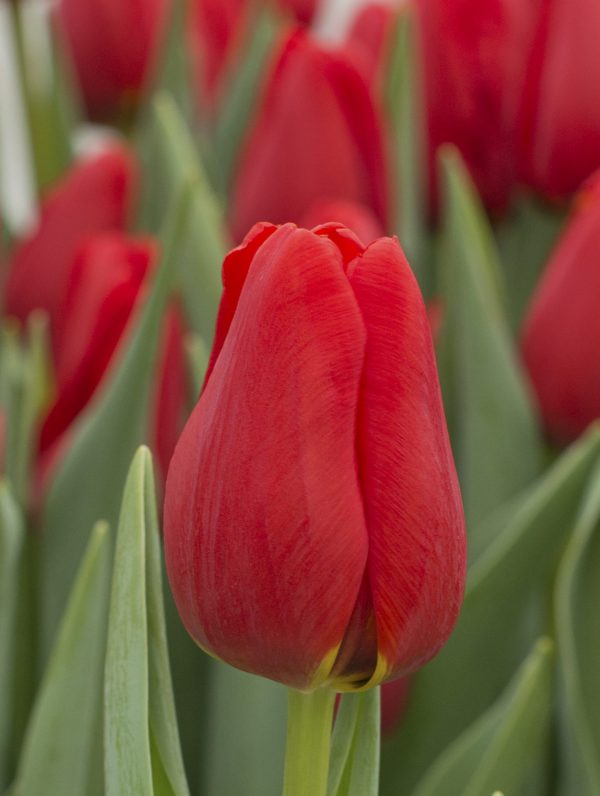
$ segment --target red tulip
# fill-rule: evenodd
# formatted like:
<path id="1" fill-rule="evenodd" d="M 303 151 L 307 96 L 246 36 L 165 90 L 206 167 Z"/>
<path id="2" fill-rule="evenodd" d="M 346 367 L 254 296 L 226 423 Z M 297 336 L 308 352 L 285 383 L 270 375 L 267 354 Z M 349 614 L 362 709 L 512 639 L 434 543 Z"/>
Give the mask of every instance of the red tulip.
<path id="1" fill-rule="evenodd" d="M 380 82 L 383 77 L 383 72 L 390 42 L 390 38 L 397 15 L 393 7 L 388 4 L 370 3 L 360 8 L 351 28 L 346 44 L 347 51 L 352 54 L 353 61 L 359 66 L 367 81 L 376 90 L 381 90 Z"/>
<path id="2" fill-rule="evenodd" d="M 290 220 L 298 222 L 315 202 L 322 199 L 362 202 L 373 210 L 381 223 L 385 225 L 386 215 L 385 167 L 380 126 L 365 80 L 343 55 L 323 50 L 305 34 L 295 34 L 287 42 L 271 76 L 258 118 L 242 156 L 234 192 L 231 219 L 234 236 L 239 240 L 253 223 L 263 220 L 278 222 Z"/>
<path id="3" fill-rule="evenodd" d="M 415 0 L 422 40 L 429 147 L 431 195 L 435 203 L 436 192 L 436 153 L 441 144 L 452 143 L 460 150 L 486 204 L 494 211 L 501 211 L 506 207 L 516 180 L 519 111 L 524 88 L 525 65 L 529 52 L 537 19 L 538 0 L 453 0 Z"/>
<path id="4" fill-rule="evenodd" d="M 600 416 L 600 368 L 596 367 L 600 345 L 600 318 L 598 314 L 598 297 L 600 293 L 600 271 L 598 264 L 600 245 L 600 171 L 580 195 L 573 215 L 543 274 L 526 315 L 522 338 L 522 350 L 539 402 L 546 425 L 554 439 L 560 442 L 568 442 L 584 431 L 588 424 Z"/>
<path id="5" fill-rule="evenodd" d="M 171 0 L 58 0 L 58 19 L 73 60 L 77 76 L 89 111 L 95 116 L 111 115 L 135 100 L 144 87 L 156 63 L 165 31 Z"/>
<path id="6" fill-rule="evenodd" d="M 57 450 L 62 450 L 62 444 L 75 419 L 96 395 L 126 337 L 134 312 L 144 293 L 147 280 L 156 260 L 156 245 L 148 239 L 129 239 L 120 234 L 114 233 L 93 237 L 81 248 L 72 266 L 64 309 L 64 322 L 57 349 L 56 368 L 57 394 L 42 426 L 40 438 L 40 450 L 45 460 L 41 470 L 48 470 L 48 462 L 55 463 Z M 165 473 L 181 427 L 185 400 L 185 380 L 181 323 L 174 309 L 170 311 L 163 336 L 163 351 L 160 357 L 153 413 L 153 447 L 157 450 L 159 463 Z"/>
<path id="7" fill-rule="evenodd" d="M 189 632 L 201 647 L 233 665 L 305 690 L 326 682 L 343 691 L 397 677 L 426 663 L 446 641 L 458 614 L 465 576 L 465 538 L 461 498 L 447 435 L 427 316 L 416 282 L 396 240 L 382 237 L 366 248 L 346 228 L 332 223 L 310 232 L 289 224 L 279 227 L 260 223 L 224 261 L 224 291 L 209 369 L 201 397 L 177 445 L 168 474 L 165 509 L 165 545 L 168 574 L 178 609 Z"/>
<path id="8" fill-rule="evenodd" d="M 563 198 L 572 195 L 589 175 L 600 166 L 600 109 L 596 77 L 600 70 L 600 50 L 597 45 L 600 32 L 600 4 L 595 0 L 544 0 L 538 24 L 536 44 L 528 73 L 527 92 L 524 113 L 524 148 L 522 170 L 527 183 L 552 198 Z"/>
<path id="9" fill-rule="evenodd" d="M 410 678 L 406 677 L 390 682 L 384 683 L 381 690 L 381 729 L 383 735 L 391 735 L 400 722 L 404 714 L 408 698 L 410 686 Z"/>
<path id="10" fill-rule="evenodd" d="M 126 150 L 115 146 L 102 154 L 81 162 L 48 194 L 43 203 L 37 227 L 30 236 L 19 245 L 12 256 L 6 291 L 6 311 L 24 321 L 32 310 L 40 308 L 49 312 L 54 344 L 62 322 L 63 306 L 72 262 L 79 245 L 89 235 L 106 231 L 123 229 L 125 224 L 136 181 L 133 161 Z"/>

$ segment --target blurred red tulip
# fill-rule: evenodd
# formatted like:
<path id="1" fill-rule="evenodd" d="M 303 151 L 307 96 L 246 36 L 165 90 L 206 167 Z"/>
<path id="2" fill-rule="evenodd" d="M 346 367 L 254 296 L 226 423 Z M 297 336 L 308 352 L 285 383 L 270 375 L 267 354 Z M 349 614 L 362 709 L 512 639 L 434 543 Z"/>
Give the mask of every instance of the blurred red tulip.
<path id="1" fill-rule="evenodd" d="M 362 202 L 373 210 L 380 223 L 386 224 L 386 174 L 380 125 L 367 85 L 354 66 L 343 55 L 325 50 L 304 34 L 297 33 L 287 40 L 273 72 L 255 124 L 242 154 L 233 195 L 231 221 L 234 237 L 239 240 L 255 222 L 264 220 L 274 222 L 299 221 L 315 202 L 323 199 Z"/>
<path id="2" fill-rule="evenodd" d="M 435 205 L 437 193 L 436 158 L 438 148 L 445 143 L 452 143 L 459 149 L 487 206 L 493 211 L 501 211 L 506 208 L 517 178 L 519 114 L 524 88 L 525 66 L 533 39 L 539 1 L 505 0 L 415 0 L 422 40 L 427 118 L 429 136 L 430 190 Z"/>
<path id="3" fill-rule="evenodd" d="M 176 447 L 167 478 L 165 509 L 165 555 L 171 587 L 185 626 L 200 646 L 235 666 L 305 690 L 326 682 L 343 691 L 397 677 L 422 665 L 439 651 L 453 628 L 461 602 L 465 572 L 465 536 L 461 499 L 446 429 L 427 316 L 417 284 L 396 240 L 383 237 L 365 248 L 349 230 L 332 223 L 310 232 L 289 224 L 279 227 L 260 223 L 225 260 L 223 274 L 224 292 L 208 374 L 201 397 Z"/>
<path id="4" fill-rule="evenodd" d="M 600 166 L 600 108 L 597 79 L 600 69 L 600 4 L 595 0 L 544 0 L 537 29 L 537 38 L 528 72 L 527 91 L 524 106 L 523 158 L 522 171 L 526 182 L 550 198 L 566 198 L 573 194 L 590 174 Z"/>
<path id="5" fill-rule="evenodd" d="M 405 677 L 393 681 L 384 683 L 381 689 L 381 729 L 383 735 L 391 735 L 400 722 L 405 710 L 408 698 L 410 687 L 410 677 Z"/>
<path id="6" fill-rule="evenodd" d="M 315 203 L 302 218 L 300 225 L 308 229 L 332 222 L 336 222 L 346 227 L 354 233 L 363 244 L 367 245 L 384 234 L 381 224 L 371 209 L 362 204 L 351 202 L 322 200 Z"/>
<path id="7" fill-rule="evenodd" d="M 37 227 L 30 236 L 19 244 L 12 255 L 6 288 L 6 312 L 24 321 L 31 311 L 38 308 L 48 311 L 54 345 L 62 323 L 63 308 L 72 262 L 79 245 L 89 235 L 124 228 L 136 185 L 136 173 L 131 155 L 121 147 L 113 146 L 110 150 L 77 164 L 44 199 Z"/>
<path id="8" fill-rule="evenodd" d="M 40 436 L 40 453 L 54 464 L 56 447 L 81 412 L 97 394 L 104 377 L 114 362 L 116 352 L 120 350 L 136 308 L 140 306 L 148 279 L 156 260 L 156 245 L 151 239 L 132 239 L 116 233 L 94 236 L 82 246 L 72 265 L 64 308 L 64 321 L 58 342 L 56 362 L 56 398 L 43 423 Z M 166 320 L 161 353 L 157 370 L 157 384 L 153 408 L 153 447 L 164 475 L 181 428 L 186 395 L 182 327 L 176 311 L 172 309 Z"/>
<path id="9" fill-rule="evenodd" d="M 598 297 L 600 293 L 600 269 L 598 265 L 600 246 L 600 172 L 597 172 L 579 197 L 572 217 L 542 276 L 527 312 L 522 335 L 522 350 L 548 430 L 557 442 L 567 442 L 580 435 L 592 421 L 600 417 L 600 367 L 596 366 L 600 344 L 600 317 L 598 313 Z"/>
<path id="10" fill-rule="evenodd" d="M 396 9 L 389 4 L 379 3 L 370 3 L 360 8 L 355 18 L 349 33 L 346 44 L 347 51 L 352 54 L 353 61 L 359 66 L 367 81 L 375 91 L 380 91 L 383 87 L 378 84 L 383 76 L 390 36 L 397 16 Z"/>
<path id="11" fill-rule="evenodd" d="M 72 58 L 78 79 L 88 109 L 94 117 L 110 116 L 134 103 L 145 86 L 156 63 L 165 32 L 171 0 L 59 0 L 57 8 L 59 23 Z"/>

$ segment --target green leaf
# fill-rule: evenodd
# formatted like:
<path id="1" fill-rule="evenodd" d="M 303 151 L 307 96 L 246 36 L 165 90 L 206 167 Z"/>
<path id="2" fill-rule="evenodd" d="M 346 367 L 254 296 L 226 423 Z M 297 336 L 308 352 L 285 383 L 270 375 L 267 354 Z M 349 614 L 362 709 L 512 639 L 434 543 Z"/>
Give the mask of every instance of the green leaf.
<path id="1" fill-rule="evenodd" d="M 180 750 L 171 684 L 163 606 L 157 518 L 151 455 L 147 448 L 140 448 L 134 458 L 125 484 L 115 554 L 106 657 L 104 699 L 105 779 L 107 796 L 129 793 L 165 796 L 186 796 L 188 792 Z"/>
<path id="2" fill-rule="evenodd" d="M 144 205 L 142 212 L 144 226 L 151 230 L 159 223 L 165 211 L 184 186 L 190 185 L 190 203 L 193 220 L 178 243 L 177 274 L 185 310 L 191 328 L 207 341 L 212 341 L 221 291 L 221 264 L 230 246 L 226 230 L 222 210 L 212 192 L 188 129 L 172 97 L 166 93 L 160 93 L 156 97 L 141 132 L 140 148 L 147 173 L 152 173 L 152 180 L 143 192 Z"/>
<path id="3" fill-rule="evenodd" d="M 518 333 L 522 323 L 524 313 L 545 265 L 557 240 L 565 219 L 565 211 L 540 202 L 528 197 L 521 199 L 511 213 L 497 225 L 496 236 L 501 257 L 506 283 L 510 288 L 507 292 L 507 306 L 509 322 L 513 332 Z"/>
<path id="4" fill-rule="evenodd" d="M 167 92 L 174 98 L 184 118 L 191 119 L 195 110 L 193 100 L 194 92 L 190 82 L 191 74 L 188 49 L 181 44 L 187 38 L 187 21 L 189 12 L 188 5 L 188 0 L 174 0 L 171 4 L 169 24 L 165 27 L 167 31 L 157 73 L 157 84 L 160 90 Z"/>
<path id="5" fill-rule="evenodd" d="M 194 334 L 187 336 L 186 343 L 186 350 L 191 383 L 193 388 L 193 398 L 195 403 L 200 393 L 208 366 L 210 353 L 203 339 L 199 335 Z"/>
<path id="6" fill-rule="evenodd" d="M 555 592 L 557 633 L 561 690 L 561 733 L 564 758 L 561 770 L 561 793 L 565 795 L 594 796 L 600 792 L 600 691 L 598 685 L 598 673 L 600 669 L 600 628 L 598 620 L 598 610 L 600 603 L 600 466 L 596 470 L 571 539 L 561 564 Z"/>
<path id="7" fill-rule="evenodd" d="M 89 792 L 91 762 L 98 749 L 97 724 L 101 706 L 102 680 L 110 567 L 110 548 L 108 526 L 100 522 L 94 529 L 78 574 L 35 705 L 27 732 L 19 764 L 14 796 L 46 793 L 73 796 Z"/>
<path id="8" fill-rule="evenodd" d="M 218 119 L 215 134 L 215 160 L 219 167 L 218 179 L 223 195 L 227 196 L 234 178 L 240 152 L 253 122 L 257 104 L 260 100 L 265 79 L 265 74 L 270 62 L 280 29 L 276 18 L 270 10 L 257 4 L 257 15 L 250 26 L 251 36 L 234 72 L 222 93 L 223 100 Z"/>
<path id="9" fill-rule="evenodd" d="M 592 471 L 600 455 L 600 430 L 594 427 L 584 438 L 566 452 L 514 509 L 490 546 L 470 569 L 462 611 L 453 634 L 439 655 L 413 678 L 407 712 L 394 738 L 384 747 L 382 759 L 382 794 L 409 793 L 436 757 L 485 710 L 496 700 L 536 639 L 545 632 L 547 626 L 548 582 L 558 563 L 563 548 L 577 515 L 580 501 Z"/>
<path id="10" fill-rule="evenodd" d="M 156 358 L 163 316 L 170 289 L 173 267 L 178 258 L 178 245 L 189 218 L 189 202 L 184 194 L 173 208 L 168 220 L 162 263 L 155 274 L 150 294 L 139 314 L 120 359 L 112 371 L 112 377 L 77 420 L 69 446 L 59 466 L 43 506 L 40 539 L 42 551 L 40 567 L 43 649 L 48 650 L 84 545 L 81 528 L 88 527 L 100 517 L 115 525 L 118 514 L 122 487 L 134 451 L 147 435 L 149 401 L 152 389 Z"/>
<path id="11" fill-rule="evenodd" d="M 394 211 L 393 230 L 398 237 L 419 282 L 423 294 L 429 298 L 433 287 L 426 249 L 426 214 L 425 199 L 426 173 L 424 143 L 426 139 L 424 132 L 424 111 L 422 105 L 422 87 L 423 77 L 419 68 L 420 56 L 413 15 L 410 9 L 404 8 L 398 12 L 387 65 L 385 84 L 385 105 L 391 130 L 394 172 L 392 183 L 394 188 L 393 205 Z"/>
<path id="12" fill-rule="evenodd" d="M 541 462 L 540 437 L 528 390 L 516 356 L 504 312 L 500 265 L 489 226 L 458 153 L 448 147 L 442 159 L 445 190 L 443 247 L 440 265 L 443 308 L 445 319 L 441 337 L 440 364 L 449 426 L 462 489 L 468 524 L 476 523 L 533 480 L 540 470 Z"/>
<path id="13" fill-rule="evenodd" d="M 9 488 L 4 482 L 0 482 L 0 693 L 3 698 L 0 713 L 0 792 L 4 791 L 8 783 L 11 765 L 10 755 L 13 743 L 15 639 L 18 630 L 17 619 L 17 609 L 19 593 L 19 580 L 25 531 L 20 510 Z"/>
<path id="14" fill-rule="evenodd" d="M 208 716 L 206 739 L 207 743 L 204 786 L 201 793 L 212 796 L 280 796 L 283 777 L 286 730 L 286 689 L 277 683 L 242 672 L 217 661 L 211 661 Z"/>
<path id="15" fill-rule="evenodd" d="M 341 703 L 335 723 L 332 741 L 328 790 L 328 796 L 378 796 L 379 785 L 380 729 L 381 725 L 380 706 L 380 689 L 376 688 L 359 694 L 344 694 Z"/>
<path id="16" fill-rule="evenodd" d="M 498 790 L 508 794 L 520 794 L 534 764 L 548 741 L 552 708 L 552 681 L 553 643 L 549 638 L 542 638 L 537 644 L 500 699 L 453 742 L 437 761 L 414 792 L 414 796 L 487 796 Z"/>

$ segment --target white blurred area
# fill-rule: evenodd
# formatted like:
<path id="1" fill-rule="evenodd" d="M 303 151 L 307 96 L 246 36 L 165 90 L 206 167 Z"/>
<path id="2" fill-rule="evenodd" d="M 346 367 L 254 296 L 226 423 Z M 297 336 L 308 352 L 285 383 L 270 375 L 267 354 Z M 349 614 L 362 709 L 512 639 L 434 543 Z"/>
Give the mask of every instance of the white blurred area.
<path id="1" fill-rule="evenodd" d="M 11 232 L 22 232 L 35 223 L 36 213 L 34 182 L 25 115 L 17 71 L 15 67 L 17 55 L 11 33 L 10 4 L 7 0 L 0 0 L 0 213 Z M 47 20 L 54 0 L 21 0 L 25 18 L 25 27 L 28 49 L 36 54 L 36 59 L 40 66 L 37 78 L 42 81 L 47 77 L 48 59 L 50 55 L 47 31 Z M 334 44 L 342 41 L 355 14 L 369 0 L 322 0 L 315 21 L 315 33 L 321 40 Z M 86 152 L 98 145 L 99 136 L 97 129 L 85 127 L 75 144 L 77 150 Z M 378 0 L 378 2 L 394 2 L 394 0 Z M 100 131 L 100 139 L 105 134 Z"/>

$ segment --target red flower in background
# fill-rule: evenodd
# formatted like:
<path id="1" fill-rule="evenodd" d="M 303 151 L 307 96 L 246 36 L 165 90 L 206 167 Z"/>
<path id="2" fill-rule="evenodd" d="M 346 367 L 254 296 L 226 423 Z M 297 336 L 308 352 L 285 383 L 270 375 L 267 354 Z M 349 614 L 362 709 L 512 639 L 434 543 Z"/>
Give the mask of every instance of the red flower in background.
<path id="1" fill-rule="evenodd" d="M 121 147 L 114 146 L 103 153 L 80 162 L 48 193 L 43 202 L 38 223 L 31 235 L 20 243 L 12 254 L 6 288 L 6 312 L 24 321 L 34 309 L 43 309 L 49 313 L 54 348 L 61 326 L 63 305 L 74 257 L 82 241 L 91 234 L 124 229 L 136 188 L 137 180 L 135 165 L 129 152 Z"/>
<path id="2" fill-rule="evenodd" d="M 464 587 L 465 543 L 462 504 L 446 430 L 427 316 L 416 282 L 396 240 L 381 238 L 365 248 L 349 230 L 333 223 L 312 231 L 261 224 L 224 260 L 224 291 L 212 355 L 202 395 L 177 445 L 168 474 L 165 507 L 165 553 L 171 588 L 185 625 L 198 644 L 233 665 L 305 690 L 324 682 L 349 689 L 397 677 L 426 663 L 445 642 L 456 620 Z"/>
<path id="3" fill-rule="evenodd" d="M 600 417 L 600 368 L 595 366 L 600 348 L 600 317 L 598 313 L 598 297 L 600 293 L 600 173 L 597 173 L 579 196 L 573 215 L 538 284 L 525 319 L 522 337 L 523 355 L 533 383 L 547 428 L 555 440 L 566 443 L 581 434 L 592 421 Z"/>
<path id="4" fill-rule="evenodd" d="M 304 34 L 297 33 L 288 39 L 273 71 L 253 129 L 242 154 L 232 200 L 231 221 L 234 237 L 240 240 L 253 223 L 264 220 L 275 222 L 299 221 L 315 202 L 322 199 L 361 202 L 371 208 L 382 225 L 386 220 L 386 176 L 380 123 L 366 83 L 357 70 L 344 55 L 324 50 Z"/>
<path id="5" fill-rule="evenodd" d="M 301 221 L 301 226 L 308 229 L 332 222 L 336 222 L 352 231 L 364 245 L 384 235 L 384 231 L 379 221 L 371 209 L 362 204 L 344 201 L 334 201 L 322 200 L 315 203 L 304 216 Z"/>
<path id="6" fill-rule="evenodd" d="M 434 201 L 437 194 L 436 155 L 441 144 L 452 143 L 459 149 L 487 206 L 494 211 L 505 210 L 517 178 L 519 114 L 524 88 L 525 67 L 537 22 L 538 0 L 527 2 L 520 0 L 415 0 L 422 41 L 428 131 L 431 193 Z"/>
<path id="7" fill-rule="evenodd" d="M 156 63 L 165 32 L 171 0 L 60 0 L 57 8 L 58 20 L 71 55 L 80 86 L 89 112 L 96 117 L 110 116 L 135 101 L 145 86 Z"/>
<path id="8" fill-rule="evenodd" d="M 537 36 L 528 73 L 526 100 L 524 104 L 522 170 L 522 176 L 529 185 L 551 198 L 565 198 L 571 196 L 591 173 L 600 166 L 600 107 L 597 76 L 600 72 L 600 4 L 594 0 L 544 0 L 537 29 Z"/>

